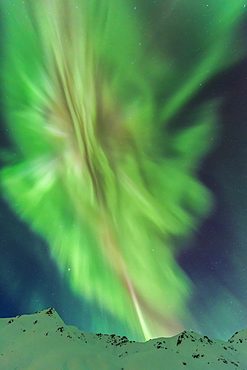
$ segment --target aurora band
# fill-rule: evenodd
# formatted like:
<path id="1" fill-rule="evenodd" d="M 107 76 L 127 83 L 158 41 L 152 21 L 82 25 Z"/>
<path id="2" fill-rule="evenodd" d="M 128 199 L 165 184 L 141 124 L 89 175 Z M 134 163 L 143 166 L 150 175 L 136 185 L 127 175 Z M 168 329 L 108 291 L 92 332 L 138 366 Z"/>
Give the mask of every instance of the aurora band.
<path id="1" fill-rule="evenodd" d="M 236 32 L 244 13 L 244 2 L 225 0 L 220 2 L 187 0 L 186 4 L 181 2 L 165 1 L 162 6 L 168 20 L 160 27 L 166 40 L 159 45 L 147 41 L 145 18 L 135 11 L 142 7 L 135 7 L 125 0 L 79 0 L 32 0 L 10 2 L 6 0 L 0 5 L 4 12 L 4 22 L 6 43 L 2 72 L 5 120 L 13 144 L 1 173 L 1 185 L 6 198 L 21 218 L 30 224 L 31 228 L 48 242 L 51 254 L 62 274 L 67 274 L 72 290 L 78 295 L 104 309 L 126 326 L 126 333 L 131 331 L 138 340 L 177 334 L 181 329 L 192 283 L 176 262 L 178 252 L 177 241 L 189 236 L 211 209 L 212 196 L 199 180 L 197 174 L 201 161 L 209 150 L 216 130 L 218 100 L 200 103 L 196 111 L 187 115 L 184 127 L 172 130 L 171 125 L 177 116 L 208 81 L 241 58 L 241 45 L 237 45 Z M 191 22 L 187 38 L 179 35 L 179 29 L 185 23 L 186 13 L 197 21 Z M 95 330 L 108 332 L 108 322 L 102 318 Z M 180 51 L 174 47 L 172 35 L 182 41 Z M 229 52 L 232 41 L 236 43 L 235 54 Z M 206 3 L 211 13 L 205 17 Z"/>

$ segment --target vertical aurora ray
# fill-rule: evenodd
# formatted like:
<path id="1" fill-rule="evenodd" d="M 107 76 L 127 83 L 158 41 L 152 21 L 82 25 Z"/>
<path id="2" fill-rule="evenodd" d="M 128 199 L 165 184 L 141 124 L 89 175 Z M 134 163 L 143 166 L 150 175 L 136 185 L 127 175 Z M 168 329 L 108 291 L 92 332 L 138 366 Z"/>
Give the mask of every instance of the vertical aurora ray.
<path id="1" fill-rule="evenodd" d="M 30 224 L 32 228 L 47 240 L 51 253 L 63 274 L 70 269 L 69 280 L 74 292 L 106 309 L 133 330 L 138 339 L 174 334 L 182 329 L 181 319 L 185 313 L 191 283 L 177 264 L 175 239 L 187 236 L 197 227 L 199 220 L 210 212 L 211 196 L 197 178 L 197 170 L 203 157 L 210 148 L 211 137 L 214 136 L 217 102 L 209 102 L 198 108 L 188 128 L 177 132 L 170 138 L 166 129 L 176 113 L 185 106 L 205 82 L 240 58 L 240 53 L 229 56 L 229 47 L 244 4 L 240 1 L 238 5 L 226 0 L 217 5 L 210 0 L 212 20 L 211 31 L 216 33 L 215 40 L 200 40 L 203 51 L 193 58 L 187 72 L 181 75 L 181 66 L 169 68 L 169 47 L 167 58 L 161 56 L 154 47 L 146 50 L 137 46 L 146 43 L 141 20 L 132 16 L 131 8 L 126 1 L 103 0 L 99 1 L 32 0 L 24 2 L 18 1 L 13 5 L 8 0 L 3 4 L 7 34 L 7 48 L 3 73 L 6 119 L 18 158 L 8 162 L 2 172 L 2 185 L 6 197 L 20 216 Z M 156 99 L 163 87 L 166 100 L 160 109 L 156 109 Z M 101 330 L 107 332 L 107 322 L 103 322 Z M 216 36 L 224 31 L 224 38 L 220 41 Z M 150 52 L 157 56 L 151 63 Z M 188 0 L 188 9 L 195 3 Z M 170 25 L 166 31 L 171 31 L 174 26 Z"/>

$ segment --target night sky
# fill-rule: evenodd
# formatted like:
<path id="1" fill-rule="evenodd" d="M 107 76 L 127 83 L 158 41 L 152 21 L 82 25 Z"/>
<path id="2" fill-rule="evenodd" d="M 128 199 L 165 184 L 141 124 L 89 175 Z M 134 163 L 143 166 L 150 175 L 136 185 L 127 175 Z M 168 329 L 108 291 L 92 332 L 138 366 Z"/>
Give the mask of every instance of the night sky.
<path id="1" fill-rule="evenodd" d="M 120 289 L 126 289 L 126 323 L 118 300 L 115 314 L 102 299 L 105 293 L 94 295 L 94 284 L 104 278 L 105 264 L 97 260 L 92 285 L 88 277 L 87 286 L 91 286 L 85 299 L 84 286 L 79 284 L 80 274 L 70 277 L 74 267 L 69 258 L 73 255 L 73 244 L 68 234 L 62 237 L 67 241 L 66 258 L 56 257 L 55 231 L 48 232 L 49 213 L 31 198 L 32 183 L 27 181 L 30 187 L 19 186 L 22 180 L 22 169 L 27 168 L 35 146 L 33 133 L 25 135 L 24 130 L 29 130 L 29 126 L 23 126 L 18 139 L 15 129 L 18 118 L 11 123 L 11 112 L 25 109 L 36 114 L 52 111 L 52 107 L 43 99 L 38 110 L 31 92 L 33 87 L 19 77 L 26 74 L 37 86 L 35 94 L 45 88 L 36 74 L 45 63 L 38 49 L 27 55 L 25 45 L 29 48 L 43 40 L 45 50 L 53 50 L 56 39 L 52 45 L 44 37 L 43 29 L 51 33 L 54 25 L 40 18 L 42 14 L 31 7 L 27 17 L 21 1 L 6 1 L 1 5 L 4 14 L 0 19 L 3 36 L 0 42 L 2 53 L 1 62 L 3 66 L 1 96 L 0 157 L 3 176 L 0 206 L 1 255 L 0 260 L 0 318 L 32 313 L 53 306 L 67 325 L 74 325 L 83 330 L 121 334 L 137 340 L 140 336 L 133 324 L 135 318 L 128 313 L 129 297 L 142 303 L 150 326 L 153 311 L 164 303 L 162 296 L 155 303 L 139 284 L 134 272 L 136 264 L 141 277 L 141 266 L 145 263 L 150 273 L 152 263 L 154 269 L 162 269 L 160 261 L 150 259 L 142 241 L 132 240 L 133 246 L 123 233 L 136 232 L 136 240 L 146 227 L 149 231 L 151 248 L 156 248 L 154 240 L 162 240 L 175 262 L 174 270 L 185 284 L 181 289 L 182 306 L 177 309 L 176 320 L 168 315 L 163 335 L 175 334 L 177 327 L 193 330 L 213 338 L 228 339 L 235 331 L 247 328 L 247 228 L 245 222 L 247 218 L 247 167 L 247 116 L 246 101 L 247 91 L 246 6 L 242 0 L 233 6 L 232 1 L 224 0 L 219 4 L 212 0 L 190 1 L 130 1 L 129 7 L 124 0 L 114 7 L 112 1 L 102 0 L 102 9 L 91 11 L 86 30 L 88 46 L 93 44 L 93 57 L 85 57 L 86 75 L 95 72 L 98 63 L 97 78 L 92 74 L 96 88 L 105 98 L 95 97 L 96 106 L 107 106 L 106 113 L 98 108 L 96 116 L 100 118 L 103 129 L 97 126 L 99 142 L 116 172 L 124 171 L 139 184 L 132 167 L 125 167 L 120 159 L 128 152 L 134 161 L 144 172 L 155 199 L 163 207 L 165 217 L 169 219 L 170 203 L 163 205 L 159 180 L 167 187 L 167 198 L 178 199 L 172 196 L 173 188 L 183 192 L 177 185 L 177 181 L 184 181 L 166 163 L 171 160 L 181 173 L 192 178 L 188 180 L 200 195 L 190 194 L 181 199 L 180 207 L 191 216 L 186 224 L 179 220 L 180 208 L 173 224 L 165 229 L 164 236 L 158 237 L 158 217 L 154 216 L 154 225 L 150 226 L 145 213 L 134 214 L 130 204 L 121 203 L 116 218 L 120 222 L 115 237 L 129 242 L 123 251 L 137 294 L 133 293 L 119 271 L 121 265 L 117 257 L 113 270 Z M 105 233 L 95 223 L 94 215 L 107 198 L 103 178 L 99 176 L 100 196 L 92 213 L 84 198 L 76 197 L 90 220 L 88 226 L 93 233 Z M 124 122 L 125 113 L 131 108 L 136 116 L 127 123 L 133 139 L 127 138 L 125 143 L 121 136 L 113 130 L 113 120 L 118 121 L 114 109 L 120 106 L 118 120 Z M 163 291 L 167 304 L 180 306 L 180 295 L 176 299 L 171 277 L 160 280 L 159 292 Z M 77 256 L 89 258 L 77 268 L 94 265 L 90 259 L 101 252 L 101 246 L 93 242 L 88 249 L 80 247 Z M 72 215 L 76 200 L 63 197 L 63 204 L 51 215 L 64 214 L 63 221 L 69 223 L 68 209 Z M 57 104 L 62 104 L 62 83 L 51 77 L 50 81 L 55 87 L 50 94 L 58 97 Z M 72 59 L 63 57 L 65 61 L 46 65 L 60 73 L 66 65 L 73 66 Z M 63 1 L 53 0 L 55 17 L 63 14 Z M 62 51 L 69 53 L 70 42 L 65 37 L 61 48 L 56 50 L 58 55 Z M 30 24 L 42 31 L 32 38 L 28 36 Z M 70 4 L 80 11 L 85 1 L 74 1 Z M 143 125 L 148 125 L 148 119 L 152 120 L 146 138 L 142 133 Z M 199 134 L 191 129 L 200 125 L 200 118 L 205 124 Z M 82 234 L 88 227 L 78 221 L 77 230 Z M 38 147 L 43 139 L 39 130 L 35 133 Z M 76 46 L 82 39 L 73 34 L 74 27 L 71 32 Z M 62 20 L 58 27 L 59 32 L 67 32 Z M 137 154 L 132 155 L 132 141 L 136 142 Z M 44 149 L 40 146 L 34 157 L 39 157 Z M 114 294 L 114 301 L 116 292 L 112 286 L 106 296 Z M 89 77 L 85 91 L 90 91 L 91 81 Z M 106 36 L 99 42 L 97 36 L 105 32 Z M 154 163 L 160 170 L 156 178 L 156 169 L 149 164 Z M 53 148 L 54 153 L 62 150 L 59 145 Z M 31 220 L 37 211 L 37 224 Z M 70 25 L 76 12 L 66 21 Z M 207 190 L 203 196 L 199 183 Z M 22 204 L 21 197 L 26 190 L 27 195 Z M 137 259 L 132 266 L 129 256 Z M 79 67 L 75 73 L 75 78 L 81 74 Z M 113 138 L 108 147 L 107 135 Z M 133 218 L 131 225 L 127 221 L 128 215 Z M 164 260 L 164 271 L 170 263 Z M 114 91 L 106 90 L 107 82 Z M 174 328 L 169 333 L 169 320 Z M 15 28 L 21 36 L 13 36 Z M 162 244 L 157 246 L 163 256 Z M 113 188 L 108 187 L 109 199 Z M 64 182 L 69 181 L 64 171 Z M 13 187 L 8 197 L 8 187 Z M 151 308 L 145 310 L 147 301 Z M 116 104 L 111 102 L 117 95 Z M 138 102 L 132 107 L 131 100 Z M 120 174 L 115 180 L 120 183 Z"/>

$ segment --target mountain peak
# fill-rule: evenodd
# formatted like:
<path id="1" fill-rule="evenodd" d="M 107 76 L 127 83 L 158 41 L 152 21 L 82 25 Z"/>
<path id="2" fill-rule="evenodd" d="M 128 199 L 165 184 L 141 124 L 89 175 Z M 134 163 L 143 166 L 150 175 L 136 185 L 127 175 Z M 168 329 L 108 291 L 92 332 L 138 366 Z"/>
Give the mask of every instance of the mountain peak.
<path id="1" fill-rule="evenodd" d="M 93 334 L 84 332 L 73 326 L 66 325 L 53 307 L 28 315 L 20 315 L 13 318 L 0 318 L 0 368 L 4 370 L 23 369 L 65 368 L 72 369 L 94 369 L 98 368 L 108 370 L 124 369 L 129 370 L 134 369 L 161 370 L 165 368 L 177 370 L 186 368 L 190 369 L 239 369 L 243 370 L 247 368 L 247 329 L 235 333 L 227 342 L 216 339 L 212 340 L 206 336 L 202 336 L 194 332 L 185 331 L 171 338 L 157 338 L 144 342 L 129 341 L 125 336 L 121 337 L 114 334 Z"/>

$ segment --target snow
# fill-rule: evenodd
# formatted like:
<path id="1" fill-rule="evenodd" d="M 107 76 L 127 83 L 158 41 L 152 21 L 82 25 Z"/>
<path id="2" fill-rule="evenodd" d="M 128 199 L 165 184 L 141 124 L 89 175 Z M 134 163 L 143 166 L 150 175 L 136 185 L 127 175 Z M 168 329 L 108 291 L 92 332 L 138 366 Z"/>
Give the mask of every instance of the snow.
<path id="1" fill-rule="evenodd" d="M 144 369 L 151 370 L 171 370 L 188 369 L 192 370 L 215 369 L 232 369 L 247 370 L 247 329 L 236 333 L 226 342 L 219 340 L 211 340 L 207 337 L 193 332 L 183 332 L 171 338 L 158 338 L 145 342 L 139 342 L 129 341 L 126 337 L 104 334 L 92 334 L 84 332 L 73 326 L 65 325 L 63 321 L 53 307 L 30 315 L 24 315 L 13 318 L 6 318 L 0 319 L 0 369 L 5 370 L 19 370 L 73 369 L 127 370 Z"/>

